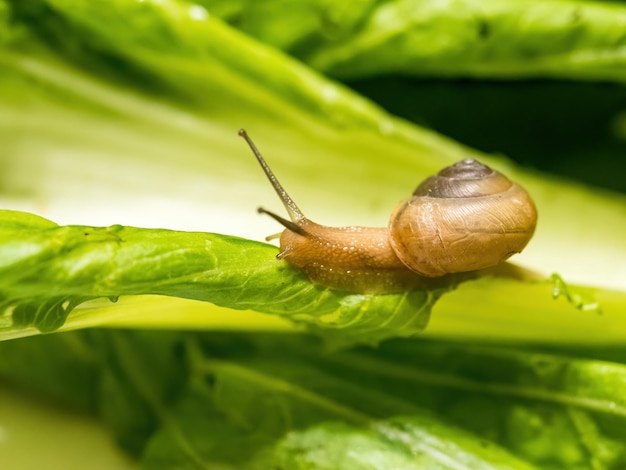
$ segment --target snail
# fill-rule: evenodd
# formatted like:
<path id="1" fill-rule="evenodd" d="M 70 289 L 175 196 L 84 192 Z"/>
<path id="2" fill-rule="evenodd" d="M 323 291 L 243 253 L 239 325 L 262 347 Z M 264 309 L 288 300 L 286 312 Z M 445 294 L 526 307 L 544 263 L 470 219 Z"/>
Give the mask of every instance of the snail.
<path id="1" fill-rule="evenodd" d="M 501 264 L 511 256 L 522 251 L 533 235 L 537 219 L 537 211 L 529 194 L 519 185 L 510 181 L 506 176 L 473 159 L 465 159 L 445 168 L 418 185 L 411 198 L 400 203 L 392 212 L 388 226 L 379 228 L 355 226 L 329 227 L 318 224 L 306 218 L 279 182 L 244 129 L 238 132 L 247 142 L 286 209 L 290 220 L 262 208 L 257 212 L 269 215 L 286 228 L 280 235 L 280 253 L 276 256 L 301 269 L 312 282 L 331 288 L 360 293 L 393 293 L 417 286 L 432 286 L 460 273 L 471 273 Z"/>

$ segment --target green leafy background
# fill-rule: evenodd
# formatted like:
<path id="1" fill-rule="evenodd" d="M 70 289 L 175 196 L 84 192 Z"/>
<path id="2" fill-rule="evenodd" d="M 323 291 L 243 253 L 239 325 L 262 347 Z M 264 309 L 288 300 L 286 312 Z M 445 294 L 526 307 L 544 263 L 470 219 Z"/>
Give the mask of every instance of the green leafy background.
<path id="1" fill-rule="evenodd" d="M 90 466 L 96 461 L 123 468 L 623 468 L 626 373 L 621 345 L 626 335 L 626 223 L 623 62 L 625 8 L 617 2 L 527 1 L 427 1 L 293 2 L 0 0 L 0 203 L 0 293 L 0 340 L 1 393 L 0 446 L 10 465 L 24 468 Z M 524 184 L 535 198 L 541 216 L 535 238 L 513 267 L 395 295 L 351 295 L 312 285 L 299 272 L 275 260 L 276 248 L 257 241 L 278 230 L 273 222 L 254 215 L 257 204 L 280 207 L 236 130 L 246 127 L 288 190 L 311 219 L 328 224 L 385 225 L 390 209 L 422 179 L 462 157 L 478 157 Z M 28 451 L 34 429 L 41 430 L 42 461 Z M 22 390 L 28 390 L 41 413 L 31 414 Z M 101 433 L 103 424 L 124 453 L 119 453 Z M 78 436 L 55 445 L 56 436 Z"/>

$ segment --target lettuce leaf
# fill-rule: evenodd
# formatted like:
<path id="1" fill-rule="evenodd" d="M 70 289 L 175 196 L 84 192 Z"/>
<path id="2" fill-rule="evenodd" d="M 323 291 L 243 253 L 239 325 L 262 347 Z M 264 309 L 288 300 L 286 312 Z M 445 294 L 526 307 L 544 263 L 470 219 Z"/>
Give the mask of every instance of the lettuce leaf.
<path id="1" fill-rule="evenodd" d="M 31 326 L 42 332 L 51 332 L 61 327 L 72 310 L 81 303 L 94 298 L 107 297 L 116 302 L 119 296 L 148 294 L 173 296 L 206 301 L 236 309 L 256 308 L 267 313 L 279 314 L 299 321 L 341 330 L 344 342 L 354 339 L 373 341 L 392 335 L 410 335 L 419 331 L 427 321 L 430 306 L 437 299 L 438 291 L 415 291 L 394 295 L 373 295 L 347 294 L 313 286 L 298 271 L 274 260 L 276 249 L 268 245 L 221 235 L 114 226 L 103 228 L 76 226 L 59 227 L 48 221 L 29 214 L 10 211 L 0 211 L 0 256 L 5 262 L 0 273 L 5 325 L 0 332 L 5 336 Z"/>
<path id="2" fill-rule="evenodd" d="M 97 398 L 87 406 L 107 424 L 122 447 L 142 461 L 144 468 L 270 468 L 281 463 L 289 468 L 335 468 L 353 465 L 363 468 L 455 468 L 620 468 L 626 461 L 623 419 L 626 415 L 623 391 L 626 375 L 623 349 L 605 352 L 600 359 L 576 358 L 560 353 L 506 346 L 489 346 L 460 342 L 391 340 L 376 349 L 362 348 L 329 352 L 313 337 L 256 333 L 244 334 L 86 330 L 0 343 L 0 372 L 6 377 L 52 395 L 63 402 L 84 408 L 89 399 Z M 73 381 L 73 394 L 69 394 L 42 374 L 26 374 L 23 365 L 36 360 L 52 374 L 66 375 L 68 368 L 85 371 Z M 76 380 L 87 372 L 96 379 Z"/>
<path id="3" fill-rule="evenodd" d="M 107 298 L 116 303 L 121 295 L 162 295 L 203 301 L 235 309 L 250 309 L 278 315 L 317 328 L 336 343 L 368 342 L 375 343 L 388 337 L 415 335 L 427 324 L 432 306 L 442 294 L 454 288 L 456 284 L 449 282 L 429 290 L 416 289 L 397 294 L 348 294 L 313 285 L 297 270 L 275 260 L 276 249 L 267 245 L 222 235 L 115 226 L 106 227 L 60 226 L 31 214 L 12 211 L 0 211 L 0 258 L 4 260 L 0 275 L 0 290 L 4 312 L 0 333 L 5 339 L 39 332 L 52 332 L 63 326 L 76 306 L 93 299 Z M 518 303 L 519 312 L 533 311 L 538 305 L 547 305 L 538 317 L 527 314 L 514 334 L 518 337 L 532 334 L 539 324 L 558 321 L 558 315 L 572 315 L 574 303 L 583 313 L 569 320 L 570 333 L 564 337 L 568 343 L 583 337 L 588 342 L 607 342 L 621 337 L 621 321 L 612 317 L 624 295 L 606 292 L 590 294 L 599 298 L 609 314 L 604 318 L 593 314 L 599 307 L 582 297 L 580 288 L 573 294 L 560 282 L 508 279 L 506 270 L 500 278 L 492 276 L 466 283 L 476 289 L 492 289 L 494 284 L 502 285 L 490 298 L 494 305 L 507 303 L 512 292 L 537 292 L 533 295 L 518 295 L 529 300 Z M 455 306 L 452 298 L 448 316 L 440 314 L 436 324 L 445 326 L 452 335 L 458 328 L 454 312 L 469 312 Z M 73 328 L 84 322 L 79 308 L 66 327 Z M 561 291 L 570 302 L 555 302 L 550 295 L 553 290 Z M 108 308 L 100 303 L 101 321 L 106 321 Z M 500 313 L 494 321 L 513 323 Z M 614 327 L 611 336 L 603 334 L 607 327 Z M 546 308 L 551 309 L 555 317 L 546 317 Z M 182 323 L 173 315 L 173 324 Z M 88 303 L 86 311 L 94 314 Z"/>
<path id="4" fill-rule="evenodd" d="M 311 0 L 300 2 L 296 8 L 289 8 L 286 2 L 260 1 L 249 7 L 234 7 L 231 2 L 210 0 L 203 2 L 232 24 L 261 41 L 289 51 L 316 69 L 332 76 L 351 78 L 394 73 L 423 76 L 487 77 L 492 78 L 564 77 L 570 79 L 623 81 L 624 47 L 626 43 L 621 26 L 626 19 L 626 9 L 617 2 L 551 0 L 540 2 L 529 2 L 521 0 L 455 1 L 444 5 L 434 0 L 409 0 L 342 2 Z"/>

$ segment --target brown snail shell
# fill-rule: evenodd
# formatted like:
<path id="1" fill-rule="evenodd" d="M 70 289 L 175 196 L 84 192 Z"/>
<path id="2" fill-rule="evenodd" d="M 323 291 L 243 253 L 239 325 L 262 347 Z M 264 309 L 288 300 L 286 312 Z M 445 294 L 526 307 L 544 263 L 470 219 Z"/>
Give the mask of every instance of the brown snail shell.
<path id="1" fill-rule="evenodd" d="M 413 193 L 413 197 L 397 206 L 389 221 L 390 242 L 398 258 L 410 269 L 424 276 L 435 277 L 451 273 L 471 271 L 490 267 L 501 263 L 514 254 L 522 251 L 533 235 L 537 219 L 536 208 L 528 193 L 520 186 L 512 182 L 504 175 L 475 160 L 467 159 L 448 167 L 421 183 Z"/>

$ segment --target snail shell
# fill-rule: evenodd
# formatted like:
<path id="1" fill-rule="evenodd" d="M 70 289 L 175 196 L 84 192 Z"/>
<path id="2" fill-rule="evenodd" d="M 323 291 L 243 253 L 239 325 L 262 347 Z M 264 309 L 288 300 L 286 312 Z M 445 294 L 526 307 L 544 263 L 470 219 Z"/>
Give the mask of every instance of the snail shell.
<path id="1" fill-rule="evenodd" d="M 527 192 L 502 174 L 475 160 L 466 159 L 444 169 L 420 184 L 413 193 L 413 197 L 397 206 L 390 219 L 389 226 L 391 245 L 398 258 L 410 269 L 424 276 L 435 277 L 451 273 L 477 270 L 500 264 L 514 254 L 522 251 L 534 233 L 537 217 L 535 205 Z"/>

